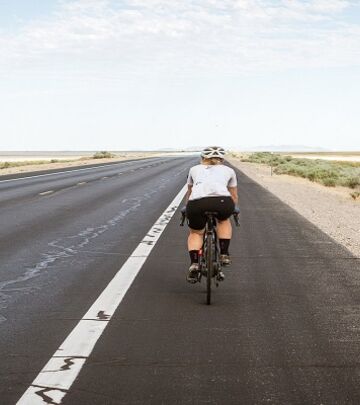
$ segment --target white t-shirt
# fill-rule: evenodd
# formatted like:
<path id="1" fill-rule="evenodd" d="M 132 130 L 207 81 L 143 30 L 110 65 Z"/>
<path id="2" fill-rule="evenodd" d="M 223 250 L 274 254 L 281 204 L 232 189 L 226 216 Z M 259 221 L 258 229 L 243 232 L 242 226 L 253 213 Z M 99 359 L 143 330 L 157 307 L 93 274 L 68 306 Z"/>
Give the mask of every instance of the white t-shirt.
<path id="1" fill-rule="evenodd" d="M 190 169 L 187 181 L 187 185 L 193 185 L 189 200 L 194 200 L 207 197 L 218 196 L 229 196 L 231 195 L 227 187 L 237 187 L 237 180 L 235 172 L 232 168 L 221 164 L 217 165 L 206 165 L 201 164 L 194 166 Z"/>

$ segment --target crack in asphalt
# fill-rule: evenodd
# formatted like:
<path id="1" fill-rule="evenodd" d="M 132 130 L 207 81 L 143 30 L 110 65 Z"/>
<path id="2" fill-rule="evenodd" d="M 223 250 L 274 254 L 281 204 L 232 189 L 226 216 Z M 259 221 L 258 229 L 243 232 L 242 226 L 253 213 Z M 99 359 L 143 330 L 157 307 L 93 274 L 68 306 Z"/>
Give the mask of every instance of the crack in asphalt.
<path id="1" fill-rule="evenodd" d="M 10 291 L 7 287 L 11 285 L 15 285 L 19 283 L 23 283 L 38 276 L 59 260 L 68 258 L 77 255 L 83 247 L 87 246 L 90 242 L 104 233 L 113 227 L 117 226 L 126 216 L 140 208 L 143 202 L 150 199 L 155 194 L 159 193 L 159 191 L 167 187 L 167 184 L 172 181 L 174 177 L 181 176 L 186 169 L 178 171 L 173 177 L 165 179 L 161 178 L 161 184 L 157 187 L 141 196 L 128 199 L 124 199 L 121 201 L 132 205 L 128 208 L 123 210 L 103 224 L 96 227 L 88 227 L 78 232 L 77 234 L 63 237 L 49 242 L 48 246 L 58 251 L 52 250 L 41 254 L 42 259 L 32 267 L 28 267 L 25 272 L 16 278 L 0 282 L 0 309 L 6 309 L 12 296 L 5 293 Z M 24 291 L 28 292 L 34 289 L 34 287 L 21 287 L 10 290 L 18 292 Z M 168 223 L 171 217 L 169 213 L 158 225 L 164 225 Z M 68 241 L 73 241 L 79 239 L 77 243 L 66 246 Z M 0 323 L 6 321 L 6 318 L 1 316 Z M 146 243 L 150 245 L 154 243 L 148 240 Z M 174 212 L 176 207 L 168 212 Z"/>

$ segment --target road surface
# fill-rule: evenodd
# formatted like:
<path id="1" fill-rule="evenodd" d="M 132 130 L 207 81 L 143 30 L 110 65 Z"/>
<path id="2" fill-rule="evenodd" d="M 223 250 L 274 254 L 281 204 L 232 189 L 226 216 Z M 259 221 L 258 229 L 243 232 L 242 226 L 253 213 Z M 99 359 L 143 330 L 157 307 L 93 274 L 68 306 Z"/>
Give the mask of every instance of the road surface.
<path id="1" fill-rule="evenodd" d="M 360 267 L 359 260 L 270 193 L 238 171 L 241 214 L 241 229 L 235 229 L 231 249 L 234 263 L 226 272 L 226 279 L 215 292 L 213 306 L 205 305 L 205 285 L 188 285 L 184 280 L 188 261 L 186 249 L 186 229 L 179 227 L 178 204 L 189 167 L 196 163 L 196 158 L 154 158 L 41 176 L 0 181 L 0 351 L 1 361 L 0 404 L 77 404 L 324 404 L 360 404 Z M 134 270 L 129 261 L 142 261 L 127 289 L 117 306 L 112 313 L 99 310 L 89 317 L 100 296 L 104 303 L 113 293 L 111 281 Z M 85 324 L 86 328 L 75 336 L 71 334 Z M 51 389 L 54 380 L 63 389 Z"/>

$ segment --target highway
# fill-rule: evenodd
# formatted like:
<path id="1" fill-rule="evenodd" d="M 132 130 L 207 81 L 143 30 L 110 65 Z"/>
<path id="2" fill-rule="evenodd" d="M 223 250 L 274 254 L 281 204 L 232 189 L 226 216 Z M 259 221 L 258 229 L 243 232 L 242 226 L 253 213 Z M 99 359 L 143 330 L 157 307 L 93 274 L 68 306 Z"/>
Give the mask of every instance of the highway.
<path id="1" fill-rule="evenodd" d="M 205 305 L 205 285 L 186 283 L 185 276 L 189 261 L 186 249 L 186 228 L 179 227 L 179 213 L 188 169 L 198 161 L 196 157 L 159 157 L 75 170 L 0 178 L 0 404 L 65 404 L 69 405 L 162 404 L 267 404 L 324 405 L 360 403 L 360 261 L 273 195 L 238 171 L 241 228 L 235 228 L 231 249 L 234 264 L 225 271 L 226 279 L 214 293 L 212 306 Z"/>

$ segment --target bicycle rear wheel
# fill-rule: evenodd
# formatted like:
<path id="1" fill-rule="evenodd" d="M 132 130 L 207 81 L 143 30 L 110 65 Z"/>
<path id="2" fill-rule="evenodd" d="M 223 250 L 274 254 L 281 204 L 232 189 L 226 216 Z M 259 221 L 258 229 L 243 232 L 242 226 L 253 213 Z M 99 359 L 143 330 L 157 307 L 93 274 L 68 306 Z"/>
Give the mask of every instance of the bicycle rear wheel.
<path id="1" fill-rule="evenodd" d="M 214 266 L 213 259 L 214 261 L 213 254 L 213 241 L 211 235 L 207 235 L 206 242 L 206 260 L 207 278 L 206 282 L 207 290 L 207 296 L 206 301 L 207 305 L 211 305 L 211 288 Z"/>

